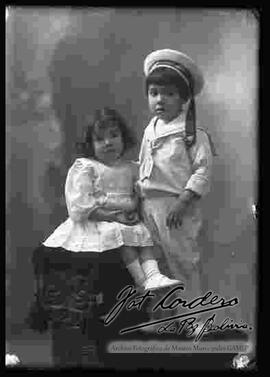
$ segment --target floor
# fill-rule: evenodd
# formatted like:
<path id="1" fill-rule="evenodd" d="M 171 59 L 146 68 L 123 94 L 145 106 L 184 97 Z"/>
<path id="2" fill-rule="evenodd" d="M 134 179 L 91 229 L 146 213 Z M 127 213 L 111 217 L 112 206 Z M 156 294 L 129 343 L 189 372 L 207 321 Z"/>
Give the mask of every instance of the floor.
<path id="1" fill-rule="evenodd" d="M 181 353 L 167 354 L 160 354 L 148 352 L 146 353 L 115 353 L 111 359 L 109 355 L 107 368 L 112 368 L 116 370 L 125 369 L 137 370 L 142 369 L 150 370 L 154 369 L 173 370 L 226 370 L 231 369 L 232 365 L 233 354 L 217 353 L 193 353 L 185 354 Z M 21 368 L 32 369 L 45 369 L 54 368 L 52 361 L 52 342 L 50 333 L 42 334 L 37 334 L 30 330 L 25 330 L 18 334 L 13 334 L 11 339 L 7 341 L 7 352 L 17 355 L 21 361 Z M 156 339 L 152 339 L 150 335 L 140 340 L 147 344 L 158 341 Z"/>
<path id="2" fill-rule="evenodd" d="M 13 354 L 17 355 L 21 362 L 24 367 L 30 368 L 49 367 L 53 367 L 51 349 L 51 337 L 49 333 L 45 334 L 37 334 L 30 330 L 25 330 L 19 333 L 14 334 L 7 340 L 6 345 L 7 352 Z"/>

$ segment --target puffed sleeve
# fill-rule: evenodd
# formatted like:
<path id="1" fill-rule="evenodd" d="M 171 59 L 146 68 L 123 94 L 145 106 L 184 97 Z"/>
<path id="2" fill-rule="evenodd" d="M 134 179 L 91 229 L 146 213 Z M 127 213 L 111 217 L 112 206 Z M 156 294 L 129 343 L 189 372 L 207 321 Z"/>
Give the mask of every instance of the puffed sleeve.
<path id="1" fill-rule="evenodd" d="M 68 213 L 71 219 L 76 222 L 86 221 L 90 213 L 97 208 L 103 206 L 106 200 L 106 195 L 102 191 L 98 189 L 97 183 L 98 175 L 96 170 L 92 163 L 86 162 L 82 159 L 77 159 L 68 172 L 65 187 L 65 195 Z"/>
<path id="2" fill-rule="evenodd" d="M 207 133 L 199 129 L 197 131 L 197 141 L 195 145 L 191 148 L 190 153 L 193 173 L 187 183 L 185 188 L 193 191 L 200 196 L 204 196 L 209 192 L 210 188 L 211 173 L 212 171 L 213 156 L 212 151 Z"/>

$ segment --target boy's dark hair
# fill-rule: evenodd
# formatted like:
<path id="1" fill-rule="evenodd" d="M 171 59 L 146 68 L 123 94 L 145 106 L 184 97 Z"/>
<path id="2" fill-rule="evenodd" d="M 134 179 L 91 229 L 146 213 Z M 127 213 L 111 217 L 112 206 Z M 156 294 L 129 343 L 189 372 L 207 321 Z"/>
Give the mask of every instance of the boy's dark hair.
<path id="1" fill-rule="evenodd" d="M 190 91 L 185 81 L 181 77 L 178 73 L 171 69 L 166 67 L 159 67 L 154 70 L 149 76 L 147 76 L 145 84 L 146 84 L 146 94 L 148 94 L 148 89 L 150 84 L 160 85 L 164 86 L 165 85 L 175 85 L 179 91 L 179 93 L 182 99 L 186 102 L 187 102 L 190 97 Z"/>
<path id="2" fill-rule="evenodd" d="M 128 126 L 124 119 L 117 110 L 108 107 L 104 107 L 104 108 L 96 110 L 95 114 L 94 119 L 91 123 L 87 125 L 84 134 L 84 142 L 76 142 L 76 150 L 80 157 L 90 157 L 95 158 L 94 148 L 93 143 L 93 134 L 96 126 L 106 127 L 109 122 L 115 122 L 118 126 L 122 135 L 123 142 L 123 146 L 124 144 L 122 155 L 128 150 L 134 147 L 137 143 L 136 137 L 132 131 Z"/>

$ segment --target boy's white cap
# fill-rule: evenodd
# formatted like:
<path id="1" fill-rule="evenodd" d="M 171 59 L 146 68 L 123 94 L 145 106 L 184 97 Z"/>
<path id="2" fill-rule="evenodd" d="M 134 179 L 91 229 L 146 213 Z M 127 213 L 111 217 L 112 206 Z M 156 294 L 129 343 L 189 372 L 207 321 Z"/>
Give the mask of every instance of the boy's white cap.
<path id="1" fill-rule="evenodd" d="M 204 85 L 204 81 L 202 73 L 195 63 L 190 57 L 183 53 L 179 51 L 170 49 L 163 49 L 159 50 L 156 50 L 152 52 L 145 58 L 144 63 L 144 73 L 146 77 L 158 67 L 167 67 L 175 70 L 181 75 L 183 79 L 188 80 L 192 87 L 194 96 L 200 93 Z"/>

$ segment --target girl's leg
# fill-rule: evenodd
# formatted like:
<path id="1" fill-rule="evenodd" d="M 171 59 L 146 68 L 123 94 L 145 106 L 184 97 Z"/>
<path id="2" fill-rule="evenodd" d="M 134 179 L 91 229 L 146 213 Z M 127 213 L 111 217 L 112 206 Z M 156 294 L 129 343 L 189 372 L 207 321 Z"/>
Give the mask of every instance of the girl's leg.
<path id="1" fill-rule="evenodd" d="M 181 283 L 177 280 L 173 280 L 162 274 L 159 269 L 158 264 L 154 257 L 154 251 L 155 251 L 153 247 L 145 247 L 141 249 L 140 256 L 142 267 L 146 276 L 145 289 L 156 290 L 155 296 L 147 306 L 147 311 L 149 318 L 148 322 L 152 322 L 156 320 L 161 319 L 163 314 L 161 308 L 153 312 L 153 308 L 161 299 L 168 289 L 173 285 Z M 161 325 L 159 324 L 155 324 L 153 325 L 149 325 L 141 329 L 142 332 L 149 333 L 155 333 Z M 159 288 L 163 288 L 162 290 Z"/>
<path id="2" fill-rule="evenodd" d="M 154 247 L 142 247 L 140 253 L 140 258 L 142 269 L 144 272 L 146 279 L 145 285 L 145 289 L 156 289 L 173 285 L 180 283 L 180 280 L 170 279 L 161 273 L 159 269 L 158 264 L 154 257 Z"/>
<path id="3" fill-rule="evenodd" d="M 138 255 L 138 249 L 134 247 L 124 246 L 119 250 L 121 250 L 121 254 L 124 262 L 130 274 L 134 280 L 136 285 L 140 287 L 143 287 L 145 280 L 145 275 L 141 265 L 140 262 Z"/>
<path id="4" fill-rule="evenodd" d="M 144 286 L 145 289 L 156 289 L 173 285 L 179 283 L 179 281 L 170 279 L 164 275 L 161 274 L 157 262 L 154 258 L 153 253 L 153 247 L 144 247 L 139 250 L 138 248 L 132 247 L 123 246 L 121 249 L 122 257 L 126 266 L 129 272 L 137 285 L 140 287 Z"/>

